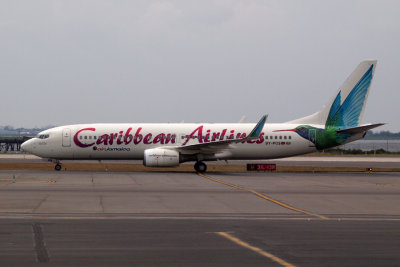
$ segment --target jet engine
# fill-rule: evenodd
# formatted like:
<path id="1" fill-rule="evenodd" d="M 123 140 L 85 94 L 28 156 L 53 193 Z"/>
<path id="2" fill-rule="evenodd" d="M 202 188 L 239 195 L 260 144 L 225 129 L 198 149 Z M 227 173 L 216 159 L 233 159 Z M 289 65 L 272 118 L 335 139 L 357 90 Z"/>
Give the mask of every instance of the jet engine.
<path id="1" fill-rule="evenodd" d="M 148 149 L 144 151 L 144 155 L 143 164 L 144 166 L 153 167 L 168 167 L 179 166 L 180 161 L 179 160 L 179 152 L 175 151 L 176 150 L 164 149 L 156 148 L 154 149 Z"/>

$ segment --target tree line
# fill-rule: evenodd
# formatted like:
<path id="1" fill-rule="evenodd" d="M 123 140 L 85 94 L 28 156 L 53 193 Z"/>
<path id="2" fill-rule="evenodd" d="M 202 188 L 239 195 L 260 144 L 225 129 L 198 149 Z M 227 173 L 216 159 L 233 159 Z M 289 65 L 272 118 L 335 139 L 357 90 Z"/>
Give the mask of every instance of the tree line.
<path id="1" fill-rule="evenodd" d="M 364 139 L 367 140 L 391 140 L 400 139 L 400 132 L 395 133 L 388 131 L 382 131 L 378 132 L 368 131 Z"/>

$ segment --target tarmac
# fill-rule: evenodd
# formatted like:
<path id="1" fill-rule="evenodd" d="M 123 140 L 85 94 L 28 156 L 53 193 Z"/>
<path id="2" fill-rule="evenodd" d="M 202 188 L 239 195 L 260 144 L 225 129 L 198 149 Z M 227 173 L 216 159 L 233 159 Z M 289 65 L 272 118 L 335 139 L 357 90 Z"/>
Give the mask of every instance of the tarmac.
<path id="1" fill-rule="evenodd" d="M 69 266 L 398 266 L 400 261 L 400 177 L 398 172 L 319 173 L 233 172 L 212 172 L 201 175 L 191 172 L 125 172 L 2 170 L 0 176 L 0 266 L 33 266 L 40 265 Z"/>
<path id="2" fill-rule="evenodd" d="M 332 156 L 310 156 L 306 155 L 304 156 L 298 156 L 278 159 L 266 160 L 245 160 L 214 161 L 209 163 L 214 164 L 229 164 L 233 165 L 251 163 L 275 163 L 281 166 L 302 166 L 345 167 L 349 166 L 352 167 L 379 167 L 396 168 L 400 167 L 400 156 L 368 156 L 354 155 Z M 14 162 L 37 163 L 48 162 L 48 160 L 29 154 L 21 153 L 0 153 L 0 163 Z M 102 163 L 111 163 L 142 164 L 142 161 L 138 160 L 103 160 Z M 63 163 L 97 163 L 97 160 L 64 160 Z M 186 164 L 193 165 L 193 162 L 183 163 Z"/>
<path id="3" fill-rule="evenodd" d="M 400 156 L 395 156 L 306 156 L 294 157 L 270 160 L 249 160 L 245 161 L 241 160 L 219 161 L 207 162 L 209 172 L 246 172 L 246 164 L 251 163 L 261 163 L 276 164 L 276 171 L 281 172 L 295 171 L 296 172 L 338 172 L 342 171 L 351 172 L 360 172 L 373 169 L 371 170 L 375 172 L 400 172 Z M 178 172 L 193 172 L 193 162 L 182 163 L 179 167 L 153 168 L 143 166 L 143 162 L 139 160 L 62 160 L 63 170 L 74 171 L 124 171 L 135 172 L 139 171 Z M 50 171 L 54 169 L 55 164 L 36 156 L 21 153 L 7 154 L 0 154 L 0 170 L 43 170 Z"/>

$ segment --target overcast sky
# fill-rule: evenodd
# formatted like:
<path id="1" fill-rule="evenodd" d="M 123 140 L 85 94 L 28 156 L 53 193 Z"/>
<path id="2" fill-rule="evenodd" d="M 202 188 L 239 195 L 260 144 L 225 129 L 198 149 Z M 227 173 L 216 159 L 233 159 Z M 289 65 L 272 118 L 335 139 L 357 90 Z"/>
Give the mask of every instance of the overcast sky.
<path id="1" fill-rule="evenodd" d="M 388 122 L 381 130 L 400 131 L 400 71 L 400 1 L 251 1 L 204 1 L 100 1 L 70 1 L 0 1 L 0 125 L 22 126 L 26 127 L 97 122 L 221 122 L 237 122 L 245 114 L 248 122 L 256 122 L 265 113 L 269 113 L 269 122 L 284 122 L 316 112 L 334 95 L 337 89 L 362 59 L 377 59 L 378 63 L 369 97 L 363 123 Z"/>

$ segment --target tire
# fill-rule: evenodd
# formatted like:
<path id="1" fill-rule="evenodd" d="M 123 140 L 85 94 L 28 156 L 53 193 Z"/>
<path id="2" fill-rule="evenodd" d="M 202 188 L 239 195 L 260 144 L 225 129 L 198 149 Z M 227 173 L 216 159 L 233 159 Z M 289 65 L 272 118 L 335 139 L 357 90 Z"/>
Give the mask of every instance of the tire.
<path id="1" fill-rule="evenodd" d="M 60 171 L 62 167 L 60 164 L 56 164 L 54 169 L 57 171 Z"/>
<path id="2" fill-rule="evenodd" d="M 194 166 L 194 167 L 196 171 L 197 172 L 202 173 L 206 172 L 207 168 L 207 166 L 204 162 L 200 161 L 198 162 L 196 162 Z"/>

